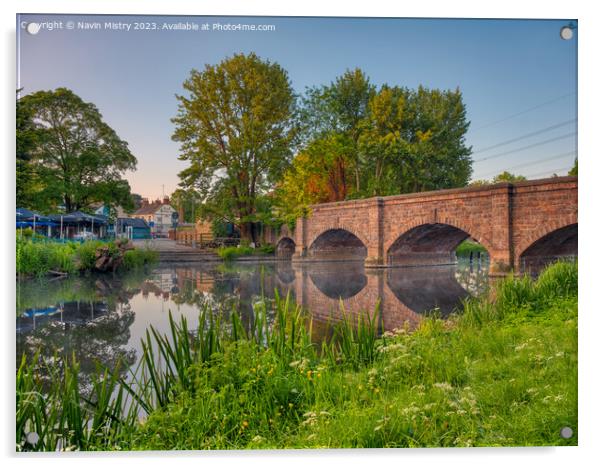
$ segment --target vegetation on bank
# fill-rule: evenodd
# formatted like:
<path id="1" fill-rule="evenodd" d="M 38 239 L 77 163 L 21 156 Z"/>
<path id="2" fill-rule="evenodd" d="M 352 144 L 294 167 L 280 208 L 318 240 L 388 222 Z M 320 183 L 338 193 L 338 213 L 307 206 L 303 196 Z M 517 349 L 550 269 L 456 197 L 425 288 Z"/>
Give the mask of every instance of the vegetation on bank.
<path id="1" fill-rule="evenodd" d="M 161 335 L 151 327 L 145 336 L 140 364 L 129 384 L 118 380 L 112 371 L 99 369 L 90 399 L 80 399 L 77 387 L 77 361 L 23 360 L 17 374 L 17 449 L 205 449 L 448 446 L 577 445 L 577 264 L 559 263 L 548 268 L 537 279 L 509 277 L 496 283 L 489 295 L 465 301 L 463 312 L 446 321 L 426 317 L 415 332 L 400 329 L 377 337 L 378 319 L 367 316 L 335 323 L 333 338 L 317 346 L 311 340 L 311 320 L 288 300 L 259 301 L 251 326 L 247 330 L 235 312 L 227 323 L 207 310 L 200 314 L 198 330 L 190 332 L 186 320 L 171 323 L 171 335 Z M 35 445 L 26 443 L 26 432 L 35 431 L 41 436 Z M 568 425 L 576 434 L 564 440 L 558 432 Z M 139 420 L 137 410 L 145 414 Z"/>
<path id="2" fill-rule="evenodd" d="M 268 244 L 257 248 L 253 248 L 249 246 L 242 245 L 237 247 L 236 246 L 228 247 L 221 247 L 216 250 L 217 254 L 223 259 L 227 261 L 234 260 L 240 257 L 257 255 L 255 256 L 262 256 L 274 254 L 275 250 L 275 246 Z"/>
<path id="3" fill-rule="evenodd" d="M 458 246 L 455 251 L 457 257 L 469 257 L 471 253 L 476 256 L 479 253 L 483 254 L 487 254 L 487 251 L 485 247 L 478 243 L 469 239 L 467 239 Z"/>
<path id="4" fill-rule="evenodd" d="M 105 253 L 115 257 L 123 255 L 122 268 L 126 270 L 134 269 L 158 261 L 158 253 L 150 248 L 139 248 L 122 251 L 116 241 L 105 242 L 97 240 L 92 240 L 81 243 L 75 242 L 33 241 L 30 237 L 17 235 L 16 246 L 16 273 L 21 276 L 42 276 L 52 273 L 67 274 L 94 270 L 97 257 L 97 251 L 102 248 Z"/>

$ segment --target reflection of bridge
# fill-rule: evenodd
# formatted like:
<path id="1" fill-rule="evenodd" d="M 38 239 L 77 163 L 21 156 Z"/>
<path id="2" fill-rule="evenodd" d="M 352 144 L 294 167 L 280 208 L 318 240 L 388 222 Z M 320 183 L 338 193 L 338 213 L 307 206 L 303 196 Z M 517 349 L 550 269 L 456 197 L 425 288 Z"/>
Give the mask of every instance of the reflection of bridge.
<path id="1" fill-rule="evenodd" d="M 350 318 L 355 319 L 361 314 L 372 313 L 378 308 L 382 331 L 402 328 L 406 325 L 413 329 L 420 321 L 424 314 L 437 308 L 443 317 L 455 310 L 461 300 L 469 295 L 466 289 L 457 282 L 454 267 L 420 267 L 365 271 L 362 263 L 346 263 L 344 269 L 333 263 L 311 264 L 308 268 L 303 264 L 293 264 L 282 262 L 276 265 L 277 286 L 292 287 L 297 302 L 301 307 L 310 310 L 314 322 L 325 322 L 341 319 L 342 315 L 341 306 Z M 281 277 L 290 277 L 295 276 L 294 282 L 281 283 Z"/>
<path id="2" fill-rule="evenodd" d="M 492 273 L 519 270 L 520 264 L 533 258 L 577 254 L 577 177 L 558 177 L 549 179 L 513 183 L 502 183 L 490 186 L 454 189 L 315 205 L 309 218 L 298 219 L 294 235 L 282 233 L 277 246 L 277 254 L 299 260 L 332 260 L 355 259 L 363 260 L 367 266 L 443 264 L 453 262 L 454 249 L 465 239 L 471 237 L 488 249 Z"/>

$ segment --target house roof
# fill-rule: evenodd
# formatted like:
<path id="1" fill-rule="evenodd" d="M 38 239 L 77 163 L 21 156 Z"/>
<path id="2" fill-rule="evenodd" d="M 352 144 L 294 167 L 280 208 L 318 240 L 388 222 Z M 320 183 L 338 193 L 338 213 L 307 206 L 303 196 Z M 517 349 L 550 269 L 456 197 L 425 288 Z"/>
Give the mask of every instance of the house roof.
<path id="1" fill-rule="evenodd" d="M 144 219 L 138 218 L 118 218 L 118 223 L 123 226 L 131 226 L 135 228 L 150 228 L 146 221 Z"/>
<path id="2" fill-rule="evenodd" d="M 133 215 L 146 215 L 155 213 L 158 209 L 166 205 L 170 207 L 172 207 L 168 204 L 160 203 L 154 203 L 143 206 L 136 211 L 135 211 Z"/>

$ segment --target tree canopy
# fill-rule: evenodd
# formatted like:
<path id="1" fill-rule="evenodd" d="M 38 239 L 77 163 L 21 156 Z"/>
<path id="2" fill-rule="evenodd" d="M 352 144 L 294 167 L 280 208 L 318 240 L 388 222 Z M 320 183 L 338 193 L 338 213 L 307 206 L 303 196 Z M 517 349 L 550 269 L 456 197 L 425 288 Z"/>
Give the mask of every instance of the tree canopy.
<path id="1" fill-rule="evenodd" d="M 460 90 L 432 90 L 421 86 L 414 90 L 385 84 L 377 89 L 360 69 L 346 72 L 329 85 L 308 89 L 301 111 L 304 133 L 303 144 L 277 189 L 277 202 L 279 213 L 289 219 L 307 210 L 308 203 L 316 203 L 466 186 L 472 172 L 471 148 L 466 146 L 465 137 L 469 124 L 466 118 L 466 111 Z"/>
<path id="2" fill-rule="evenodd" d="M 59 88 L 53 91 L 40 91 L 25 96 L 17 100 L 17 151 L 18 169 L 17 186 L 18 200 L 31 207 L 45 210 L 63 206 L 67 212 L 89 208 L 93 203 L 101 202 L 111 206 L 121 205 L 125 208 L 132 208 L 129 183 L 121 176 L 128 170 L 136 168 L 136 159 L 129 150 L 126 142 L 121 139 L 110 126 L 103 121 L 102 116 L 94 104 L 85 102 L 69 89 Z M 31 198 L 32 192 L 35 192 L 35 203 Z M 31 194 L 28 202 L 26 191 Z M 20 172 L 19 163 L 23 166 Z"/>
<path id="3" fill-rule="evenodd" d="M 203 71 L 193 70 L 183 86 L 188 95 L 178 95 L 179 106 L 177 115 L 172 121 L 177 125 L 172 139 L 181 143 L 180 159 L 188 161 L 191 165 L 180 173 L 182 187 L 194 189 L 201 193 L 204 203 L 204 214 L 237 224 L 240 229 L 242 238 L 255 240 L 254 224 L 258 219 L 258 198 L 267 192 L 281 176 L 291 159 L 296 127 L 294 122 L 296 99 L 286 71 L 277 64 L 260 58 L 253 53 L 247 55 L 236 54 L 216 65 L 206 65 Z"/>

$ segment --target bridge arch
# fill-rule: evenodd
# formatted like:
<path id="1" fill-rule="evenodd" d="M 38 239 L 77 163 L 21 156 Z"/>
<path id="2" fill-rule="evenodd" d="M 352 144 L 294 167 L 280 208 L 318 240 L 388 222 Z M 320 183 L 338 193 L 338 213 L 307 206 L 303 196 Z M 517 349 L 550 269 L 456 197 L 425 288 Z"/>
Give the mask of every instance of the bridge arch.
<path id="1" fill-rule="evenodd" d="M 385 250 L 387 265 L 424 265 L 447 264 L 455 262 L 455 250 L 465 239 L 472 238 L 481 244 L 489 251 L 491 250 L 487 240 L 484 240 L 482 236 L 472 232 L 458 222 L 447 220 L 444 222 L 430 223 L 416 222 L 411 224 L 392 241 Z"/>
<path id="2" fill-rule="evenodd" d="M 309 259 L 322 260 L 363 260 L 367 257 L 367 252 L 366 241 L 361 239 L 359 235 L 344 228 L 335 227 L 327 229 L 318 234 L 310 245 L 307 251 L 307 256 Z"/>
<path id="3" fill-rule="evenodd" d="M 557 258 L 569 256 L 577 256 L 578 250 L 578 224 L 576 219 L 569 219 L 568 222 L 555 222 L 541 227 L 525 238 L 521 244 L 521 248 L 516 251 L 516 255 L 518 262 L 517 266 L 524 269 L 533 266 L 539 267 Z"/>
<path id="4" fill-rule="evenodd" d="M 325 296 L 336 301 L 341 300 L 345 301 L 357 295 L 366 287 L 368 281 L 362 265 L 358 266 L 354 266 L 333 269 L 327 267 L 323 270 L 318 269 L 308 274 L 315 287 Z"/>
<path id="5" fill-rule="evenodd" d="M 295 251 L 296 246 L 295 242 L 292 238 L 284 236 L 280 238 L 277 243 L 275 249 L 276 257 L 290 259 L 293 255 Z"/>

